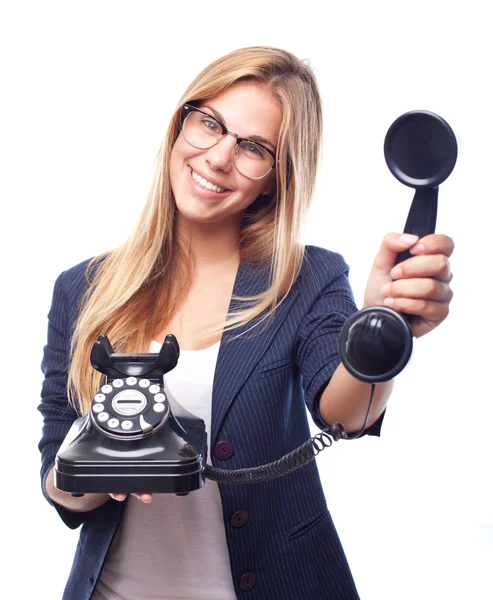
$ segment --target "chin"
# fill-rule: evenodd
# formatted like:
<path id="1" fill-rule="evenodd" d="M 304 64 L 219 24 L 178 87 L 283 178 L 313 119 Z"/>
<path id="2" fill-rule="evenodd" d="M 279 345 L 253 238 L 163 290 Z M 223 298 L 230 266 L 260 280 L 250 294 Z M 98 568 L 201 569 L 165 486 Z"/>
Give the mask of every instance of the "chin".
<path id="1" fill-rule="evenodd" d="M 199 224 L 211 224 L 231 220 L 227 216 L 220 214 L 216 211 L 209 209 L 205 207 L 202 209 L 195 207 L 195 208 L 188 205 L 180 206 L 177 202 L 177 209 L 179 217 L 181 221 Z"/>
<path id="2" fill-rule="evenodd" d="M 199 198 L 189 194 L 183 194 L 180 201 L 175 200 L 178 214 L 181 220 L 187 222 L 206 225 L 224 223 L 225 226 L 237 227 L 243 214 L 243 208 L 235 210 L 226 210 L 225 201 L 213 202 Z"/>

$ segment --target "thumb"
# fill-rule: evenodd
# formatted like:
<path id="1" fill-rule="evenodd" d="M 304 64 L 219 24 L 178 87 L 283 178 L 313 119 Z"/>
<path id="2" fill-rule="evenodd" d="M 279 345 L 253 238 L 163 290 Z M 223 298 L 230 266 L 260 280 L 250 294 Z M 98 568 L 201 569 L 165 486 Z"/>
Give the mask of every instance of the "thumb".
<path id="1" fill-rule="evenodd" d="M 388 233 L 384 238 L 373 264 L 372 271 L 382 274 L 388 275 L 395 264 L 398 254 L 413 247 L 419 239 L 419 236 L 411 234 Z"/>

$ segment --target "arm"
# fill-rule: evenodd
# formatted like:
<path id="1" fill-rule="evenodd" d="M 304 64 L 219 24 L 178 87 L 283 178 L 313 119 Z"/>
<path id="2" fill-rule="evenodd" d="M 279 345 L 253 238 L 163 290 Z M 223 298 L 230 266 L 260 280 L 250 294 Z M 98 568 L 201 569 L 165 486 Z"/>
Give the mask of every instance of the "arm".
<path id="1" fill-rule="evenodd" d="M 109 495 L 92 495 L 75 498 L 68 493 L 55 489 L 53 468 L 56 454 L 77 415 L 76 411 L 69 405 L 66 392 L 70 350 L 70 334 L 71 322 L 68 299 L 64 287 L 64 273 L 58 277 L 54 287 L 52 304 L 48 317 L 47 343 L 44 349 L 42 368 L 45 378 L 42 385 L 41 402 L 38 408 L 43 416 L 43 431 L 39 447 L 42 457 L 41 477 L 42 491 L 49 503 L 53 505 L 65 523 L 72 528 L 78 527 L 85 519 L 86 515 L 70 513 L 84 513 L 96 509 L 109 499 Z M 77 280 L 74 276 L 70 282 L 70 288 L 76 301 L 85 288 L 76 284 Z M 80 273 L 85 272 L 85 266 Z"/>
<path id="2" fill-rule="evenodd" d="M 51 308 L 48 317 L 47 343 L 45 347 L 41 368 L 45 376 L 42 387 L 40 404 L 38 408 L 42 414 L 44 420 L 42 437 L 39 446 L 42 457 L 41 480 L 43 493 L 48 502 L 53 505 L 64 522 L 71 528 L 76 528 L 87 518 L 86 514 L 98 508 L 111 498 L 121 501 L 125 500 L 127 494 L 87 494 L 81 497 L 73 497 L 70 493 L 62 492 L 55 487 L 53 470 L 56 454 L 75 419 L 79 416 L 68 402 L 67 393 L 67 376 L 70 359 L 70 332 L 75 315 L 69 305 L 78 306 L 80 298 L 86 288 L 85 276 L 87 261 L 67 273 L 62 273 L 55 283 Z M 144 502 L 149 502 L 152 498 L 152 494 L 133 494 Z"/>
<path id="3" fill-rule="evenodd" d="M 360 431 L 364 423 L 369 404 L 371 389 L 371 385 L 356 379 L 348 372 L 341 362 L 333 374 L 329 383 L 321 395 L 319 409 L 322 419 L 327 423 L 333 424 L 338 421 L 342 423 L 347 433 L 356 433 Z M 383 413 L 393 388 L 393 380 L 376 384 L 370 413 L 365 428 L 370 428 Z"/>
<path id="4" fill-rule="evenodd" d="M 453 253 L 453 241 L 446 236 L 433 234 L 419 240 L 417 236 L 402 236 L 398 234 L 388 234 L 384 239 L 373 265 L 366 289 L 364 306 L 387 305 L 413 316 L 411 327 L 413 334 L 417 337 L 424 335 L 440 324 L 447 316 L 452 295 L 449 284 L 452 278 L 448 258 Z M 327 423 L 342 422 L 347 432 L 359 431 L 363 424 L 368 407 L 371 385 L 356 380 L 340 363 L 320 399 L 320 415 Z M 393 381 L 376 384 L 367 427 L 371 426 L 383 412 L 393 387 Z M 394 267 L 397 253 L 409 249 L 414 256 L 401 263 L 398 267 Z"/>

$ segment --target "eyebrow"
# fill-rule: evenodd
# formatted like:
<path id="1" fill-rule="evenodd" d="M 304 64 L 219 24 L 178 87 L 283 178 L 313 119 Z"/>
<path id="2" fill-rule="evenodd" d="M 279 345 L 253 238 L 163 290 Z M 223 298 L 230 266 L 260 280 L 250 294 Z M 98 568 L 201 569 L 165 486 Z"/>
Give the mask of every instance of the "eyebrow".
<path id="1" fill-rule="evenodd" d="M 276 151 L 276 146 L 272 142 L 261 136 L 257 135 L 251 135 L 249 136 L 237 136 L 243 138 L 269 145 Z M 225 120 L 221 113 L 208 105 L 204 105 L 206 106 L 201 106 L 201 108 L 209 111 L 219 120 L 224 124 Z"/>

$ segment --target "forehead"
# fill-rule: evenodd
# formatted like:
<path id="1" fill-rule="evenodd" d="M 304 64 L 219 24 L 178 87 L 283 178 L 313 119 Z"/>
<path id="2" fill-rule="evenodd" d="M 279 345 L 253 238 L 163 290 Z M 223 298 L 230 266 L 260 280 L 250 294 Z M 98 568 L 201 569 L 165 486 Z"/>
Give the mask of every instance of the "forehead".
<path id="1" fill-rule="evenodd" d="M 202 102 L 201 107 L 206 107 L 219 112 L 227 128 L 242 137 L 261 136 L 276 144 L 281 126 L 282 114 L 281 106 L 270 90 L 258 84 L 251 82 L 238 82 L 216 96 Z"/>

